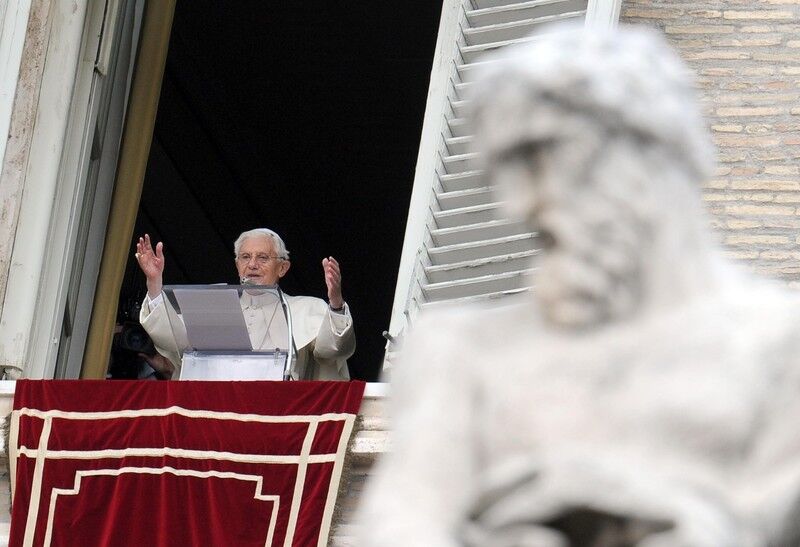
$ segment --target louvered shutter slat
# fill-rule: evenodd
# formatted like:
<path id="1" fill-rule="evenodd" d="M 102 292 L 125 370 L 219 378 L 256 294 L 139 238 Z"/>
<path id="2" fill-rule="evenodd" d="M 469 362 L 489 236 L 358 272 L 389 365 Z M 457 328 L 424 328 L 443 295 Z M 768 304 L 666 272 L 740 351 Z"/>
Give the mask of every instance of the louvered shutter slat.
<path id="1" fill-rule="evenodd" d="M 437 194 L 437 200 L 442 210 L 449 210 L 477 205 L 482 205 L 490 203 L 494 200 L 494 193 L 489 187 L 475 188 L 450 192 L 446 192 Z"/>
<path id="2" fill-rule="evenodd" d="M 525 286 L 518 288 L 492 292 L 478 294 L 462 297 L 440 300 L 424 302 L 420 305 L 420 309 L 428 309 L 443 305 L 449 305 L 458 304 L 463 305 L 490 300 L 498 300 L 505 297 L 521 293 L 528 291 L 530 287 Z"/>
<path id="3" fill-rule="evenodd" d="M 499 212 L 500 204 L 496 203 L 489 204 L 455 209 L 447 211 L 438 211 L 433 213 L 434 220 L 437 228 L 450 228 L 458 226 L 462 226 L 501 219 Z"/>
<path id="4" fill-rule="evenodd" d="M 523 233 L 488 240 L 467 242 L 463 243 L 436 247 L 429 250 L 429 256 L 432 264 L 441 266 L 452 263 L 459 263 L 471 260 L 503 256 L 531 250 L 533 234 Z"/>
<path id="5" fill-rule="evenodd" d="M 426 267 L 425 272 L 429 282 L 434 283 L 453 280 L 458 280 L 502 274 L 510 270 L 523 270 L 530 267 L 531 260 L 536 253 L 535 249 L 526 251 L 499 256 L 495 256 L 449 264 Z"/>
<path id="6" fill-rule="evenodd" d="M 465 42 L 470 46 L 481 45 L 511 41 L 518 41 L 534 33 L 546 31 L 546 24 L 585 17 L 585 9 L 563 13 L 536 18 L 499 23 L 470 29 L 464 31 Z"/>
<path id="7" fill-rule="evenodd" d="M 487 53 L 500 48 L 534 41 L 539 38 L 535 36 L 487 43 L 472 46 L 466 46 L 459 48 L 463 59 L 467 62 L 472 62 L 486 55 Z"/>
<path id="8" fill-rule="evenodd" d="M 469 153 L 473 139 L 471 135 L 466 135 L 464 136 L 452 137 L 445 140 L 445 145 L 449 154 L 462 154 Z"/>
<path id="9" fill-rule="evenodd" d="M 482 242 L 487 240 L 501 238 L 513 235 L 526 234 L 524 226 L 522 224 L 506 219 L 500 219 L 486 222 L 454 227 L 434 229 L 430 233 L 433 244 L 437 247 L 442 247 L 464 243 Z"/>
<path id="10" fill-rule="evenodd" d="M 449 155 L 442 158 L 445 169 L 448 174 L 460 173 L 472 169 L 477 159 L 477 154 L 473 153 Z"/>
<path id="11" fill-rule="evenodd" d="M 473 0 L 470 4 L 470 2 L 465 3 L 473 9 L 487 9 L 509 5 L 518 4 L 520 3 L 519 0 Z M 554 0 L 544 0 L 551 2 Z M 543 0 L 539 0 L 540 2 Z"/>
<path id="12" fill-rule="evenodd" d="M 464 190 L 483 186 L 484 181 L 483 172 L 475 170 L 471 170 L 458 173 L 440 175 L 439 180 L 443 188 L 446 192 Z"/>
<path id="13" fill-rule="evenodd" d="M 490 293 L 500 293 L 524 287 L 530 283 L 530 276 L 532 269 L 520 270 L 476 277 L 466 279 L 427 284 L 423 286 L 423 291 L 428 301 L 438 301 L 472 296 L 483 295 Z"/>
<path id="14" fill-rule="evenodd" d="M 544 19 L 550 17 L 558 17 L 571 12 L 585 12 L 587 5 L 586 0 L 533 0 L 526 2 L 517 2 L 498 7 L 493 7 L 484 9 L 468 10 L 466 15 L 470 28 L 464 33 L 478 31 L 482 27 L 505 24 L 512 24 L 531 20 Z"/>
<path id="15" fill-rule="evenodd" d="M 490 60 L 485 60 L 483 61 L 465 62 L 459 63 L 456 67 L 457 73 L 462 83 L 469 83 L 473 81 L 481 67 L 491 64 L 494 61 Z"/>
<path id="16" fill-rule="evenodd" d="M 455 137 L 471 136 L 469 134 L 470 129 L 469 125 L 464 118 L 453 118 L 448 120 L 448 126 L 451 134 Z"/>

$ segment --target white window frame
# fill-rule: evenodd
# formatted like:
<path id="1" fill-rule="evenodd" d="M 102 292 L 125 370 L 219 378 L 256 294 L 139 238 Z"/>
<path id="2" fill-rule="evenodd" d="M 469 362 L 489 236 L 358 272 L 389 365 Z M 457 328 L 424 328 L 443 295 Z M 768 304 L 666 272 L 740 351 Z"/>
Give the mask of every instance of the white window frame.
<path id="1" fill-rule="evenodd" d="M 108 50 L 100 41 L 113 39 L 113 25 L 103 25 L 106 14 L 118 14 L 120 0 L 95 1 L 89 0 L 52 0 L 49 16 L 55 21 L 50 30 L 36 117 L 24 179 L 24 189 L 0 325 L 0 360 L 3 364 L 21 368 L 26 378 L 54 378 L 67 296 L 72 278 L 75 243 L 82 216 L 86 214 L 107 215 L 107 210 L 84 211 L 84 197 L 99 106 L 95 70 L 106 70 Z M 102 236 L 98 248 L 93 243 L 84 259 L 97 261 L 102 251 Z M 67 376 L 76 377 L 74 371 Z"/>

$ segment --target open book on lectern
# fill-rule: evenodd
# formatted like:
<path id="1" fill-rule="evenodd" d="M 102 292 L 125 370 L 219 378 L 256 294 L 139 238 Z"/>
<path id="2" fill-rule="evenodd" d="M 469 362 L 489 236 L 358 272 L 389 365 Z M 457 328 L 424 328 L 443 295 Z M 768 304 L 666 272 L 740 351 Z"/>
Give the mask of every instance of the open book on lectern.
<path id="1" fill-rule="evenodd" d="M 289 377 L 293 345 L 290 312 L 282 293 L 277 286 L 225 285 L 175 285 L 164 287 L 164 294 L 179 315 L 187 336 L 189 347 L 183 352 L 180 380 L 281 380 Z M 244 291 L 261 298 L 273 301 L 285 313 L 289 333 L 283 347 L 265 351 L 253 348 L 241 307 L 240 300 Z"/>

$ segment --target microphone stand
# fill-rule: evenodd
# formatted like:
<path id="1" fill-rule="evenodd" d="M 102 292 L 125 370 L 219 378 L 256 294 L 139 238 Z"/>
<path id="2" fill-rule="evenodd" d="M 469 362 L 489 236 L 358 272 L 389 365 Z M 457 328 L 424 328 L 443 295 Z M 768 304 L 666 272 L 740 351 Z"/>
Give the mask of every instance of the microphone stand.
<path id="1" fill-rule="evenodd" d="M 285 295 L 279 287 L 276 287 L 285 316 L 287 321 L 288 339 L 289 346 L 287 358 L 285 364 L 283 376 L 285 381 L 292 380 L 291 375 L 291 371 L 297 359 L 297 350 L 293 336 L 293 325 L 291 312 L 287 301 Z"/>

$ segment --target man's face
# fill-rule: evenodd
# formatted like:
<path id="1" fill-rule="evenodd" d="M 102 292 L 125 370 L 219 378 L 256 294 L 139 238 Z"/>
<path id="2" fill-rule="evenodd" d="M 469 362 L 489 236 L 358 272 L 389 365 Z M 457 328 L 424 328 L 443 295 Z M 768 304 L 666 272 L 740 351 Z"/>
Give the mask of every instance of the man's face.
<path id="1" fill-rule="evenodd" d="M 277 284 L 288 270 L 290 265 L 290 261 L 278 257 L 272 237 L 251 237 L 244 240 L 241 245 L 238 255 L 235 260 L 240 279 L 248 278 L 250 284 L 267 285 Z"/>

